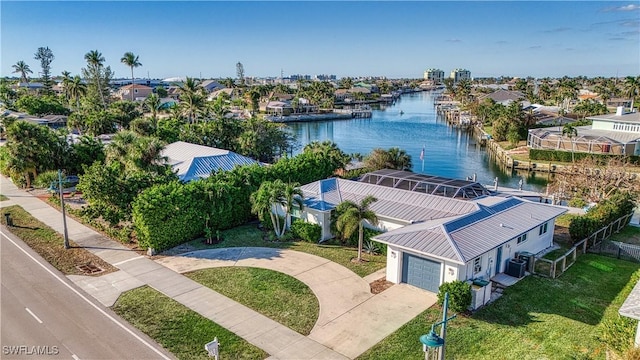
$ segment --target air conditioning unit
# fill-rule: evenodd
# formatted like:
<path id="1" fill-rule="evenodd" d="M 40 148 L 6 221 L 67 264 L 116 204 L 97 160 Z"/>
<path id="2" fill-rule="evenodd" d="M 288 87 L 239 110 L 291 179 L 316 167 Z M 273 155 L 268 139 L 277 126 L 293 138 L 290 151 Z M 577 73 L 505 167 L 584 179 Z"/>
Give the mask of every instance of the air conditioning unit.
<path id="1" fill-rule="evenodd" d="M 510 258 L 507 264 L 507 268 L 505 272 L 508 275 L 515 277 L 520 278 L 524 277 L 525 273 L 525 269 L 527 264 L 526 262 L 520 259 L 516 258 Z"/>

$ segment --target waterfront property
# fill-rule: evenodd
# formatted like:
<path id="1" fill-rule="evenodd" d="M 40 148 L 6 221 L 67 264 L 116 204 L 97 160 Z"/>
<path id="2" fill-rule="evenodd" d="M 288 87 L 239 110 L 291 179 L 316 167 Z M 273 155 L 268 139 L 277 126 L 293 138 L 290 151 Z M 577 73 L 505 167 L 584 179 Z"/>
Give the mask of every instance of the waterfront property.
<path id="1" fill-rule="evenodd" d="M 214 171 L 222 170 L 226 171 L 231 170 L 235 167 L 244 165 L 259 164 L 256 160 L 226 150 L 179 141 L 167 145 L 161 152 L 161 156 L 167 158 L 167 161 L 181 181 L 187 182 L 196 179 L 208 177 Z"/>
<path id="2" fill-rule="evenodd" d="M 535 149 L 547 149 L 606 154 L 629 155 L 640 155 L 640 112 L 625 113 L 620 106 L 615 114 L 593 116 L 586 118 L 592 121 L 592 125 L 576 127 L 577 136 L 568 137 L 563 134 L 563 128 L 559 127 L 532 129 L 528 131 L 528 146 Z"/>
<path id="3" fill-rule="evenodd" d="M 303 211 L 295 212 L 294 216 L 322 226 L 322 240 L 331 238 L 330 222 L 332 210 L 347 199 L 357 203 L 370 194 L 378 199 L 369 206 L 376 214 L 380 223 L 374 228 L 386 232 L 373 239 L 388 245 L 386 280 L 396 283 L 407 283 L 436 293 L 442 283 L 456 280 L 489 279 L 507 270 L 511 259 L 515 259 L 518 253 L 526 252 L 535 254 L 551 246 L 556 217 L 566 212 L 564 208 L 532 202 L 514 197 L 481 196 L 472 201 L 451 198 L 386 186 L 340 179 L 326 179 L 301 186 L 306 203 Z"/>

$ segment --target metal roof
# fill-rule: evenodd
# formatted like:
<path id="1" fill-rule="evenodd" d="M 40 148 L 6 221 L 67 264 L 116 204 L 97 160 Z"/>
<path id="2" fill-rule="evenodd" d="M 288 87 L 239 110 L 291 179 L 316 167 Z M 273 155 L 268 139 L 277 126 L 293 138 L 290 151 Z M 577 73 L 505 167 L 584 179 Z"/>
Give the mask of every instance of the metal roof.
<path id="1" fill-rule="evenodd" d="M 614 114 L 599 115 L 591 116 L 587 117 L 587 119 L 592 120 L 612 122 L 638 123 L 640 122 L 640 112 L 631 112 L 620 115 Z"/>
<path id="2" fill-rule="evenodd" d="M 397 220 L 408 223 L 448 217 L 469 213 L 478 209 L 478 205 L 471 202 L 389 187 L 342 179 L 331 179 L 335 185 L 329 185 L 319 181 L 301 186 L 305 200 L 305 206 L 321 210 L 330 210 L 344 200 L 348 200 L 358 203 L 368 195 L 375 196 L 379 200 L 371 204 L 370 208 L 380 217 Z M 322 185 L 323 191 L 319 190 Z"/>
<path id="3" fill-rule="evenodd" d="M 231 170 L 237 166 L 259 164 L 256 160 L 243 156 L 227 150 L 209 147 L 180 141 L 167 145 L 161 153 L 161 156 L 166 157 L 169 165 L 171 165 L 174 171 L 182 181 L 190 181 L 196 179 L 208 177 L 214 171 L 222 170 L 227 171 Z"/>
<path id="4" fill-rule="evenodd" d="M 454 198 L 472 199 L 489 194 L 488 190 L 481 184 L 473 181 L 441 177 L 422 174 L 417 174 L 412 172 L 387 169 L 383 169 L 365 174 L 360 181 L 361 182 L 380 185 L 388 187 L 397 188 L 436 195 Z"/>
<path id="5" fill-rule="evenodd" d="M 465 263 L 537 227 L 567 211 L 566 209 L 555 206 L 531 202 L 516 198 L 509 198 L 504 201 L 488 206 L 481 205 L 477 211 L 464 215 L 422 223 L 409 225 L 402 228 L 378 235 L 374 239 L 381 242 L 416 251 L 433 257 L 446 259 L 459 263 Z"/>

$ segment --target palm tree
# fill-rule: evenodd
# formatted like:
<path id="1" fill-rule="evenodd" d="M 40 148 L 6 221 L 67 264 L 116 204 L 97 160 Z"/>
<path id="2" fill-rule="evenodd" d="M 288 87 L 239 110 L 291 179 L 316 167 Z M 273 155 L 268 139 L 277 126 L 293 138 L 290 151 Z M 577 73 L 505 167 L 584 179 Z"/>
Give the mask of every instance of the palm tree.
<path id="1" fill-rule="evenodd" d="M 12 65 L 13 69 L 14 69 L 13 73 L 19 73 L 21 77 L 20 80 L 21 83 L 27 83 L 28 85 L 29 80 L 27 74 L 32 74 L 33 72 L 30 68 L 28 64 L 27 64 L 23 61 L 18 61 L 16 64 Z"/>
<path id="2" fill-rule="evenodd" d="M 378 219 L 376 215 L 369 207 L 369 206 L 378 199 L 370 195 L 361 200 L 360 205 L 347 200 L 338 205 L 340 209 L 339 215 L 336 222 L 336 227 L 345 237 L 349 237 L 358 229 L 359 233 L 358 244 L 358 255 L 357 260 L 359 263 L 362 259 L 362 253 L 364 230 L 364 222 L 367 221 L 374 226 L 378 224 Z"/>
<path id="3" fill-rule="evenodd" d="M 567 136 L 572 144 L 571 148 L 572 154 L 572 162 L 576 162 L 574 160 L 574 148 L 572 140 L 572 138 L 577 136 L 578 134 L 577 129 L 572 125 L 568 123 L 563 126 L 562 135 L 563 136 Z"/>
<path id="4" fill-rule="evenodd" d="M 277 237 L 280 238 L 284 232 L 284 229 L 281 230 L 280 225 L 280 217 L 277 212 L 278 205 L 285 207 L 287 203 L 284 193 L 285 184 L 280 180 L 278 179 L 272 182 L 268 181 L 262 183 L 257 191 L 251 194 L 250 200 L 252 205 L 252 212 L 258 215 L 261 221 L 265 221 L 268 214 L 271 219 L 272 224 Z M 283 228 L 285 228 L 286 224 L 282 224 Z"/>
<path id="5" fill-rule="evenodd" d="M 299 188 L 300 184 L 298 183 L 287 183 L 283 190 L 283 194 L 285 202 L 283 209 L 285 213 L 285 223 L 283 227 L 281 236 L 284 235 L 285 229 L 290 228 L 291 224 L 291 215 L 293 211 L 294 206 L 297 205 L 298 209 L 302 211 L 304 204 L 304 195 L 301 189 Z"/>
<path id="6" fill-rule="evenodd" d="M 192 123 L 196 121 L 198 116 L 206 106 L 206 99 L 202 88 L 199 81 L 193 78 L 187 77 L 185 82 L 181 85 L 178 86 L 180 91 L 180 107 L 187 115 L 189 123 Z"/>
<path id="7" fill-rule="evenodd" d="M 401 149 L 397 147 L 393 147 L 388 150 L 390 165 L 393 165 L 389 168 L 397 169 L 405 171 L 410 171 L 412 167 L 412 163 L 411 156 L 406 153 L 406 151 Z"/>
<path id="8" fill-rule="evenodd" d="M 152 117 L 154 125 L 154 128 L 157 127 L 157 114 L 159 109 L 161 105 L 161 100 L 157 94 L 153 93 L 152 92 L 144 101 L 144 106 L 152 113 Z"/>
<path id="9" fill-rule="evenodd" d="M 126 52 L 120 61 L 124 64 L 130 67 L 131 71 L 132 79 L 132 83 L 131 100 L 134 101 L 134 92 L 133 90 L 135 78 L 134 77 L 134 68 L 138 67 L 143 65 L 139 62 L 139 56 L 134 55 L 132 52 Z"/>
<path id="10" fill-rule="evenodd" d="M 71 81 L 71 76 L 70 78 L 71 73 L 68 71 L 62 71 L 62 81 L 64 94 L 65 98 L 68 102 L 70 98 L 69 92 L 68 90 L 69 84 Z"/>
<path id="11" fill-rule="evenodd" d="M 100 94 L 103 106 L 106 110 L 106 104 L 103 93 L 100 80 L 101 74 L 101 69 L 105 61 L 105 59 L 102 55 L 98 50 L 92 50 L 86 53 L 84 57 L 90 67 L 94 70 L 93 75 L 95 79 L 98 91 Z"/>
<path id="12" fill-rule="evenodd" d="M 79 101 L 80 97 L 85 95 L 87 91 L 87 87 L 80 77 L 80 76 L 76 75 L 71 79 L 65 87 L 65 92 L 69 92 L 68 93 L 70 99 L 75 99 L 76 105 L 76 110 L 78 110 L 80 106 L 79 105 Z"/>
<path id="13" fill-rule="evenodd" d="M 634 76 L 629 76 L 625 78 L 624 89 L 625 87 L 625 94 L 631 98 L 631 110 L 633 110 L 635 97 L 639 94 L 640 94 L 640 76 L 632 77 Z"/>

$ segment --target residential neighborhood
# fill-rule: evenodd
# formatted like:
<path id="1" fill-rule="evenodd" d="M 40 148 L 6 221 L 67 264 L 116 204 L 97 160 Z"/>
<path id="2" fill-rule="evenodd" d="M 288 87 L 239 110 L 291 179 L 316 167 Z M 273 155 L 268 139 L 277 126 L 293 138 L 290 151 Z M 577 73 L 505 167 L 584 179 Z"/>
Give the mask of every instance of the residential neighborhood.
<path id="1" fill-rule="evenodd" d="M 370 359 L 640 359 L 640 89 L 639 36 L 633 19 L 640 11 L 638 4 L 595 2 L 506 3 L 464 2 L 80 2 L 3 2 L 3 61 L 0 71 L 0 258 L 2 273 L 0 345 L 3 359 Z M 501 21 L 478 22 L 500 13 Z M 569 25 L 566 13 L 580 20 Z"/>

